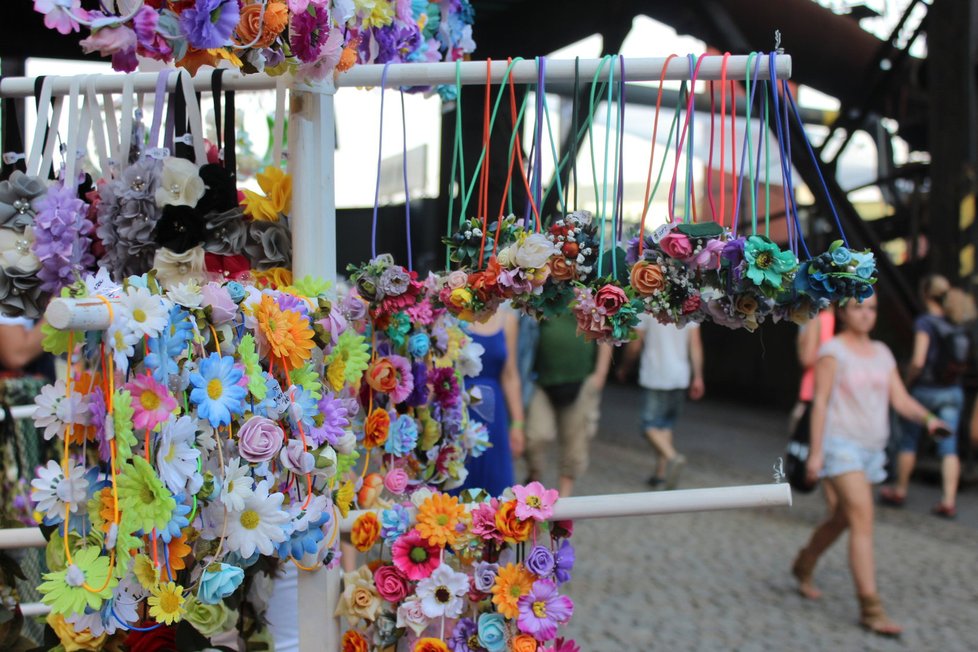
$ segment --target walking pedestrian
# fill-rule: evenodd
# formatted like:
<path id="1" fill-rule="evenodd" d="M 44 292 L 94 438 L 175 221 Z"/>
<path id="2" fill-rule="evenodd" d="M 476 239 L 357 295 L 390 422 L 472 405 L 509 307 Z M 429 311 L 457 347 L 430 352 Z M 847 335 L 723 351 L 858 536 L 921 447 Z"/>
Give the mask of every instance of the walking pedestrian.
<path id="1" fill-rule="evenodd" d="M 578 335 L 576 317 L 568 311 L 540 323 L 534 366 L 536 384 L 527 413 L 526 440 L 526 458 L 530 480 L 539 479 L 546 464 L 548 443 L 556 439 L 558 446 L 558 489 L 561 497 L 572 495 L 575 480 L 587 469 L 590 441 L 597 432 L 602 392 L 610 366 L 612 353 L 610 345 L 589 341 Z"/>
<path id="2" fill-rule="evenodd" d="M 639 356 L 639 383 L 644 389 L 644 404 L 641 419 L 642 431 L 657 453 L 656 471 L 647 483 L 654 488 L 674 489 L 687 459 L 674 447 L 674 430 L 687 396 L 693 400 L 699 400 L 706 393 L 703 378 L 703 347 L 698 323 L 692 323 L 680 328 L 672 324 L 662 324 L 650 315 L 644 315 L 638 329 L 638 337 L 627 346 L 625 353 L 625 363 L 619 373 L 621 379 L 634 359 Z"/>
<path id="3" fill-rule="evenodd" d="M 838 499 L 826 518 L 814 531 L 807 545 L 799 551 L 792 568 L 800 594 L 814 600 L 822 595 L 813 582 L 813 572 L 819 558 L 845 530 L 849 530 L 849 561 L 860 606 L 860 624 L 874 633 L 890 636 L 900 635 L 902 628 L 888 617 L 882 605 L 877 588 L 873 544 L 874 508 L 871 485 L 884 479 L 885 448 L 889 434 L 889 407 L 907 419 L 923 424 L 932 434 L 947 426 L 908 393 L 898 373 L 893 355 L 884 344 L 869 338 L 877 317 L 877 298 L 873 296 L 861 302 L 850 301 L 837 312 L 844 331 L 821 347 L 815 371 L 815 389 L 811 414 L 811 448 L 806 470 L 810 482 L 820 477 L 832 486 Z"/>
<path id="4" fill-rule="evenodd" d="M 929 275 L 922 280 L 920 290 L 927 311 L 914 321 L 914 346 L 911 362 L 906 375 L 906 383 L 913 397 L 948 424 L 951 433 L 937 441 L 937 454 L 941 458 L 942 498 L 931 510 L 936 516 L 952 519 L 956 517 L 956 497 L 961 468 L 957 448 L 957 431 L 964 404 L 962 377 L 968 362 L 970 343 L 965 328 L 948 320 L 945 303 L 951 288 L 949 281 L 941 275 Z M 882 488 L 880 492 L 880 502 L 890 506 L 899 507 L 904 505 L 909 488 L 910 479 L 915 466 L 923 429 L 916 424 L 902 420 L 900 426 L 901 435 L 897 460 L 897 476 L 895 485 Z"/>

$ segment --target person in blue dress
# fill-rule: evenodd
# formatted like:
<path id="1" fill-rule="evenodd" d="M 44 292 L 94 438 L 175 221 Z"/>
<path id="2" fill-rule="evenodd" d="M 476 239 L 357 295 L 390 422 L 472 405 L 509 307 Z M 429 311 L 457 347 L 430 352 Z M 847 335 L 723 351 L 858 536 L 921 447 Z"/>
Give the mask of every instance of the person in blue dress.
<path id="1" fill-rule="evenodd" d="M 466 330 L 473 340 L 484 348 L 481 374 L 466 381 L 467 389 L 478 388 L 482 399 L 469 411 L 470 417 L 486 424 L 491 446 L 479 457 L 469 458 L 466 465 L 468 476 L 459 491 L 467 489 L 483 489 L 492 496 L 498 496 L 507 488 L 514 484 L 513 458 L 522 455 L 524 447 L 524 412 L 517 358 L 518 333 L 519 327 L 517 318 L 513 311 L 503 307 L 485 323 L 472 323 Z"/>

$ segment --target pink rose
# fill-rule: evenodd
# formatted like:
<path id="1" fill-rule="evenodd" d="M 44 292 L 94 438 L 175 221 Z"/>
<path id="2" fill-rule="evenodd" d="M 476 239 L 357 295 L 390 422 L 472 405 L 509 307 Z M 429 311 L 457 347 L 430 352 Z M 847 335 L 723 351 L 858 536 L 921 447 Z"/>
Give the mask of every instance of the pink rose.
<path id="1" fill-rule="evenodd" d="M 237 306 L 226 289 L 218 283 L 211 282 L 204 285 L 201 290 L 202 296 L 202 306 L 211 308 L 211 320 L 214 325 L 219 325 L 233 321 L 237 313 Z"/>
<path id="2" fill-rule="evenodd" d="M 678 259 L 685 259 L 692 255 L 693 249 L 692 244 L 686 235 L 676 232 L 671 232 L 659 241 L 659 246 L 668 256 Z"/>
<path id="3" fill-rule="evenodd" d="M 401 495 L 405 493 L 408 481 L 408 474 L 401 468 L 397 467 L 390 470 L 386 475 L 384 479 L 384 486 L 392 495 Z"/>
<path id="4" fill-rule="evenodd" d="M 102 56 L 110 56 L 118 52 L 123 52 L 135 48 L 137 41 L 135 32 L 128 27 L 121 25 L 112 27 L 105 27 L 93 32 L 90 36 L 80 41 L 80 45 L 86 54 L 97 51 Z"/>
<path id="5" fill-rule="evenodd" d="M 290 439 L 286 445 L 281 449 L 280 460 L 283 466 L 293 473 L 300 475 L 304 475 L 311 472 L 315 465 L 315 459 L 312 453 L 305 451 L 302 441 L 297 439 Z"/>
<path id="6" fill-rule="evenodd" d="M 457 289 L 466 286 L 468 278 L 467 274 L 461 270 L 455 270 L 449 274 L 446 280 L 446 285 L 452 289 Z"/>
<path id="7" fill-rule="evenodd" d="M 381 598 L 388 602 L 396 604 L 402 601 L 407 595 L 409 591 L 408 579 L 399 569 L 392 565 L 382 565 L 375 570 L 374 575 L 374 580 L 377 591 Z"/>
<path id="8" fill-rule="evenodd" d="M 608 284 L 599 289 L 595 297 L 595 303 L 603 309 L 606 315 L 612 315 L 616 314 L 623 304 L 628 301 L 627 296 L 621 288 L 614 285 Z"/>
<path id="9" fill-rule="evenodd" d="M 273 421 L 264 417 L 254 416 L 243 425 L 238 432 L 238 446 L 240 456 L 251 463 L 259 463 L 271 460 L 280 450 L 285 438 L 284 431 Z"/>

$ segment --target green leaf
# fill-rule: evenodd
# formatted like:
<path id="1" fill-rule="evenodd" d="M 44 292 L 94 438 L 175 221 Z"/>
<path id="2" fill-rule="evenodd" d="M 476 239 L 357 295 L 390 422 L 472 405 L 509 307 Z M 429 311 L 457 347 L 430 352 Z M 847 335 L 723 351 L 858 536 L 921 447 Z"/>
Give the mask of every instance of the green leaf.
<path id="1" fill-rule="evenodd" d="M 700 222 L 696 223 L 682 223 L 676 226 L 676 230 L 686 235 L 691 238 L 715 238 L 723 235 L 723 227 L 714 222 Z"/>

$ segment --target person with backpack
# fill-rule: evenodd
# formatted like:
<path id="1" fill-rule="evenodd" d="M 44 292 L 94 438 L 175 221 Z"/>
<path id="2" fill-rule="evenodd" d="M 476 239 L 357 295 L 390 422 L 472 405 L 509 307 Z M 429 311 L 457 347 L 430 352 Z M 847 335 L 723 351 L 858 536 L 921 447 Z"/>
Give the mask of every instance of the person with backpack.
<path id="1" fill-rule="evenodd" d="M 906 380 L 911 389 L 911 395 L 949 426 L 949 431 L 937 439 L 937 452 L 941 459 L 942 487 L 942 499 L 932 507 L 932 513 L 943 518 L 956 518 L 956 497 L 960 473 L 960 462 L 957 451 L 957 430 L 964 404 L 962 377 L 968 362 L 970 343 L 967 333 L 962 326 L 949 320 L 946 310 L 946 300 L 951 288 L 950 282 L 941 275 L 929 275 L 921 281 L 920 292 L 927 311 L 914 321 L 914 348 Z M 901 420 L 896 484 L 880 490 L 880 499 L 883 504 L 896 507 L 904 506 L 908 492 L 910 478 L 915 466 L 919 443 L 923 430 L 919 425 Z"/>

